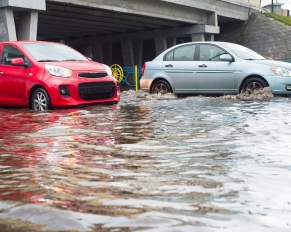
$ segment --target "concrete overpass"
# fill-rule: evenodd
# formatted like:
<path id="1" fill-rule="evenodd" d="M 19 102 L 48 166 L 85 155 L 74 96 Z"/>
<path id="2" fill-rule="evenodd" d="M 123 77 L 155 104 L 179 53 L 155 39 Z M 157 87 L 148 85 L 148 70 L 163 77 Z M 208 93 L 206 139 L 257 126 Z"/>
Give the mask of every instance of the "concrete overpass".
<path id="1" fill-rule="evenodd" d="M 96 60 L 109 64 L 118 63 L 124 66 L 140 65 L 146 60 L 151 59 L 167 48 L 181 42 L 213 40 L 215 35 L 220 33 L 220 26 L 227 22 L 246 21 L 251 13 L 261 11 L 260 0 L 141 0 L 35 0 L 0 0 L 0 41 L 15 40 L 43 40 L 60 41 L 70 45 Z"/>

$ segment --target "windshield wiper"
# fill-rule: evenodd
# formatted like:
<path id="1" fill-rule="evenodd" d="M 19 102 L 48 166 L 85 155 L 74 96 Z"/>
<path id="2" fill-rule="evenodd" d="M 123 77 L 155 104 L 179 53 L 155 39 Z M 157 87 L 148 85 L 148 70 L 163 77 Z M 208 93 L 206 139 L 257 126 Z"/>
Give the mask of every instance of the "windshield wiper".
<path id="1" fill-rule="evenodd" d="M 250 58 L 246 59 L 243 60 L 266 60 L 264 59 L 259 59 Z"/>
<path id="2" fill-rule="evenodd" d="M 84 60 L 71 59 L 68 59 L 64 60 L 61 61 L 82 61 Z"/>
<path id="3" fill-rule="evenodd" d="M 52 60 L 49 59 L 45 60 L 38 60 L 38 62 L 59 62 L 59 60 Z"/>

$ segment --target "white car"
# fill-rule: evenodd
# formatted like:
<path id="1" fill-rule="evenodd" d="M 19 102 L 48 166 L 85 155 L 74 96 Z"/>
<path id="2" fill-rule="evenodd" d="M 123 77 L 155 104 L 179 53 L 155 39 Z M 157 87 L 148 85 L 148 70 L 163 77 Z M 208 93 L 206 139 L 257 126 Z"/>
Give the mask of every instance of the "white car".
<path id="1" fill-rule="evenodd" d="M 152 93 L 164 93 L 171 92 L 175 94 L 236 94 L 247 91 L 252 91 L 269 86 L 274 94 L 287 95 L 291 95 L 291 63 L 269 60 L 255 52 L 243 46 L 236 44 L 224 42 L 191 42 L 177 45 L 166 50 L 158 56 L 152 61 L 147 62 L 143 65 L 142 74 L 140 81 L 140 88 L 145 91 Z"/>

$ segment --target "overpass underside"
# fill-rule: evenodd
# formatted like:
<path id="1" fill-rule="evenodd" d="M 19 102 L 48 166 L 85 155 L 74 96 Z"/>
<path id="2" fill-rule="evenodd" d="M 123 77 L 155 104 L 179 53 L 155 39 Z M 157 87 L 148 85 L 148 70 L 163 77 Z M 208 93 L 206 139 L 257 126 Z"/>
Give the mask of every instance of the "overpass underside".
<path id="1" fill-rule="evenodd" d="M 118 63 L 124 66 L 140 65 L 145 61 L 151 59 L 169 47 L 179 43 L 194 41 L 209 41 L 214 40 L 214 36 L 220 33 L 220 25 L 227 22 L 247 20 L 250 13 L 261 10 L 256 0 L 183 0 L 100 0 L 28 0 L 0 0 L 0 40 L 41 40 L 60 41 L 70 45 L 95 60 L 109 64 Z"/>

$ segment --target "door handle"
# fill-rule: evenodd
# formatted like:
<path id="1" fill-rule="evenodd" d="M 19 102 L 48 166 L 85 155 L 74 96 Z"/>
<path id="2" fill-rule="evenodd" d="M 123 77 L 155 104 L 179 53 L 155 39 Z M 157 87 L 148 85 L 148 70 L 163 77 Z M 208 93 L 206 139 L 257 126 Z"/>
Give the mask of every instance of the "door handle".
<path id="1" fill-rule="evenodd" d="M 4 74 L 1 70 L 0 72 L 0 75 Z"/>
<path id="2" fill-rule="evenodd" d="M 166 67 L 173 67 L 173 65 L 171 64 L 167 65 L 164 66 Z"/>
<path id="3" fill-rule="evenodd" d="M 208 66 L 204 64 L 203 65 L 199 65 L 198 67 L 202 67 L 203 68 Z"/>

